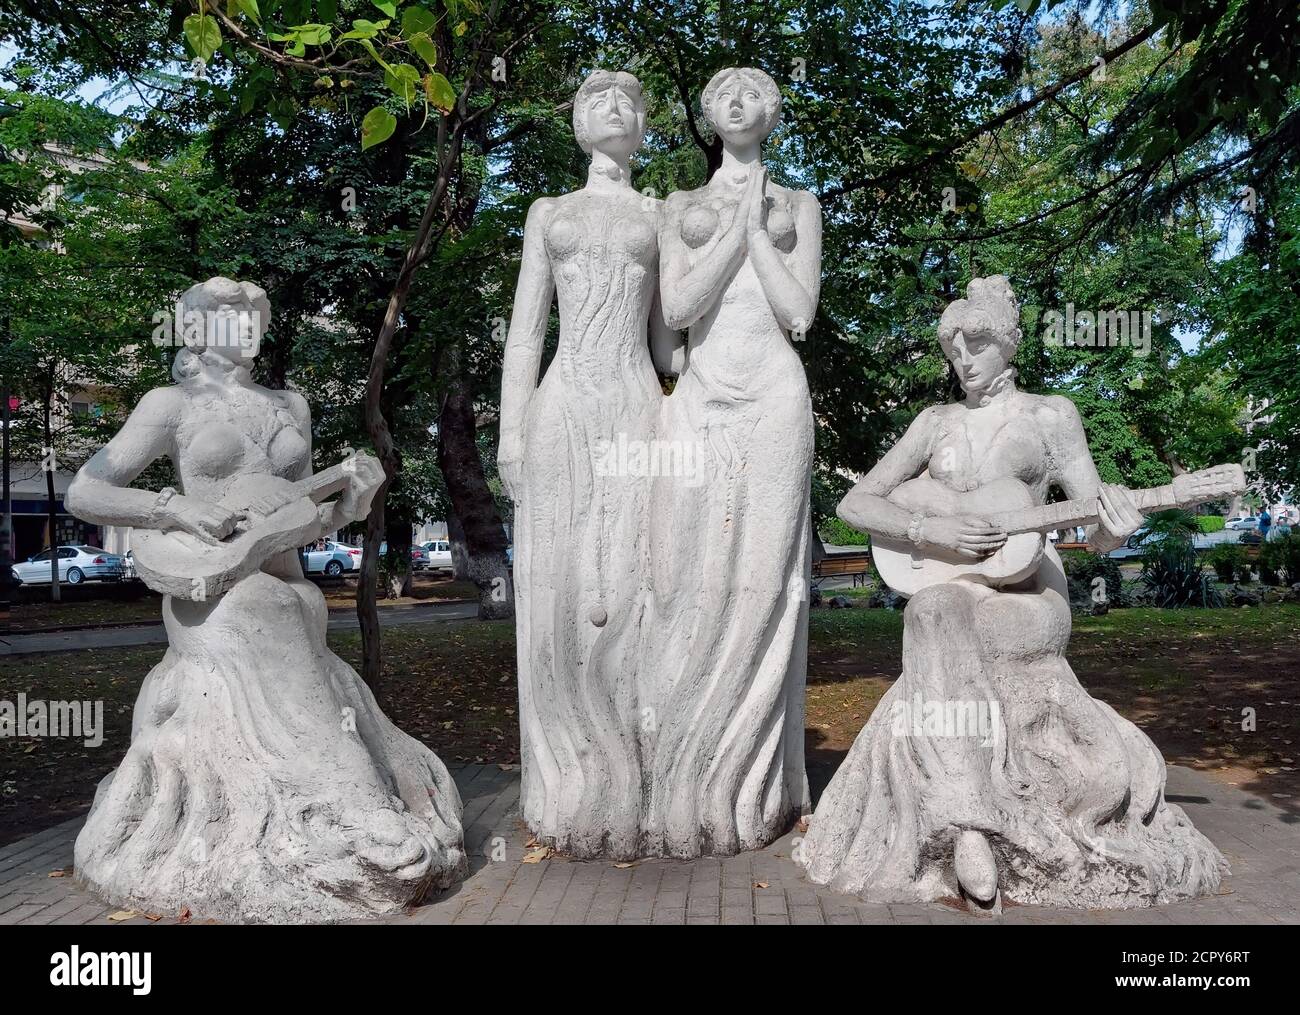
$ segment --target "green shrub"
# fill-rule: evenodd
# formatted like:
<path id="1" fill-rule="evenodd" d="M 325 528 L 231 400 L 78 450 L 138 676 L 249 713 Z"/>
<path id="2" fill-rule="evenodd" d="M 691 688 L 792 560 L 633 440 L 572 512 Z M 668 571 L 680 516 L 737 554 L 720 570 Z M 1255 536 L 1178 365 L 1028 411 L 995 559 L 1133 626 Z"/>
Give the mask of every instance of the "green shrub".
<path id="1" fill-rule="evenodd" d="M 1224 530 L 1226 522 L 1224 516 L 1212 515 L 1198 515 L 1197 522 L 1201 532 L 1207 534 Z"/>
<path id="2" fill-rule="evenodd" d="M 856 546 L 867 546 L 871 542 L 868 534 L 855 530 L 837 517 L 830 517 L 823 520 L 818 529 L 818 535 L 824 543 L 833 545 Z"/>
<path id="3" fill-rule="evenodd" d="M 1214 570 L 1219 580 L 1225 583 L 1232 583 L 1243 571 L 1246 577 L 1241 580 L 1249 580 L 1250 563 L 1243 547 L 1239 544 L 1221 543 L 1213 547 L 1205 556 L 1205 560 Z"/>
<path id="4" fill-rule="evenodd" d="M 1080 550 L 1066 550 L 1060 554 L 1067 578 L 1084 583 L 1090 590 L 1097 576 L 1104 577 L 1108 605 L 1116 608 L 1130 605 L 1128 593 L 1124 585 L 1118 562 L 1106 555 Z"/>
<path id="5" fill-rule="evenodd" d="M 1261 545 L 1259 557 L 1259 570 L 1261 582 L 1271 585 L 1277 585 L 1284 581 L 1289 585 L 1300 581 L 1300 534 L 1294 534 L 1268 541 Z"/>
<path id="6" fill-rule="evenodd" d="M 1223 605 L 1223 596 L 1204 572 L 1204 564 L 1199 558 L 1190 539 L 1179 538 L 1172 534 L 1148 543 L 1144 550 L 1142 579 L 1151 596 L 1154 605 L 1161 608 L 1216 607 Z"/>

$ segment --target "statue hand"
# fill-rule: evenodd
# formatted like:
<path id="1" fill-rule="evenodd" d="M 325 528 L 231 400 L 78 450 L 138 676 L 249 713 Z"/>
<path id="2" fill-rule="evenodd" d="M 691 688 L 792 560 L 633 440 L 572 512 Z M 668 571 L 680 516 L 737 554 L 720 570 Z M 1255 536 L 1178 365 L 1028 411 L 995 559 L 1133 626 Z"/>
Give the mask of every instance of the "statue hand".
<path id="1" fill-rule="evenodd" d="M 167 528 L 184 530 L 208 542 L 217 543 L 233 532 L 238 522 L 246 518 L 246 512 L 236 511 L 191 497 L 177 494 L 168 501 L 164 510 L 164 517 Z"/>
<path id="2" fill-rule="evenodd" d="M 949 550 L 969 559 L 980 559 L 998 551 L 1006 541 L 1007 533 L 981 518 L 968 516 L 929 516 L 922 521 L 919 531 L 918 547 L 922 549 L 931 546 Z"/>
<path id="3" fill-rule="evenodd" d="M 499 454 L 497 463 L 503 491 L 510 500 L 517 502 L 522 485 L 522 458 L 518 456 L 503 456 Z"/>
<path id="4" fill-rule="evenodd" d="M 751 236 L 758 234 L 767 235 L 768 199 L 766 193 L 768 178 L 767 170 L 759 166 L 748 181 L 745 198 L 747 205 L 747 234 Z"/>
<path id="5" fill-rule="evenodd" d="M 352 464 L 349 474 L 349 481 L 337 503 L 334 515 L 336 523 L 340 526 L 367 516 L 374 496 L 387 477 L 383 467 L 377 458 L 367 453 L 358 453 L 349 460 Z"/>
<path id="6" fill-rule="evenodd" d="M 1124 486 L 1113 484 L 1101 484 L 1098 501 L 1099 529 L 1092 535 L 1091 544 L 1096 552 L 1107 552 L 1123 544 L 1143 524 L 1144 516 L 1137 507 L 1129 490 Z"/>

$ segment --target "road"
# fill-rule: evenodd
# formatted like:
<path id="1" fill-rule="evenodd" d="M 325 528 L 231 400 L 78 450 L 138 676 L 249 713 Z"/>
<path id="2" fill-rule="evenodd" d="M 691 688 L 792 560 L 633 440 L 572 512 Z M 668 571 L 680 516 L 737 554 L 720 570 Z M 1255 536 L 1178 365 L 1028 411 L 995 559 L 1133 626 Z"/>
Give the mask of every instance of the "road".
<path id="1" fill-rule="evenodd" d="M 0 656 L 167 643 L 166 630 L 160 621 L 154 624 L 29 634 L 13 634 L 0 637 Z M 471 601 L 455 601 L 419 606 L 389 606 L 379 608 L 380 623 L 384 627 L 418 623 L 451 623 L 474 619 L 478 614 L 478 603 Z M 360 627 L 355 611 L 331 611 L 328 623 L 329 631 L 354 630 Z"/>

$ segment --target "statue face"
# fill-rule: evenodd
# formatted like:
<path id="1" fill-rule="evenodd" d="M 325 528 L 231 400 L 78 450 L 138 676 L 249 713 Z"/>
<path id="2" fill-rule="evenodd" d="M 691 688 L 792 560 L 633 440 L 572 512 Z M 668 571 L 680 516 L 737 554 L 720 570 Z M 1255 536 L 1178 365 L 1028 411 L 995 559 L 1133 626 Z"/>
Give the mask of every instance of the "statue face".
<path id="1" fill-rule="evenodd" d="M 957 329 L 947 352 L 964 390 L 968 393 L 982 390 L 994 381 L 1008 366 L 1007 350 L 993 333 L 977 327 Z"/>
<path id="2" fill-rule="evenodd" d="M 587 133 L 591 148 L 613 155 L 629 156 L 641 143 L 640 117 L 636 101 L 619 87 L 612 86 L 592 96 L 588 101 L 586 111 Z"/>
<path id="3" fill-rule="evenodd" d="M 207 316 L 205 348 L 228 360 L 250 362 L 257 356 L 267 322 L 261 320 L 262 314 L 246 302 L 234 303 L 222 303 Z"/>
<path id="4" fill-rule="evenodd" d="M 763 98 L 757 86 L 734 73 L 717 88 L 708 113 L 711 124 L 724 143 L 745 144 L 763 140 L 765 133 L 765 111 Z"/>

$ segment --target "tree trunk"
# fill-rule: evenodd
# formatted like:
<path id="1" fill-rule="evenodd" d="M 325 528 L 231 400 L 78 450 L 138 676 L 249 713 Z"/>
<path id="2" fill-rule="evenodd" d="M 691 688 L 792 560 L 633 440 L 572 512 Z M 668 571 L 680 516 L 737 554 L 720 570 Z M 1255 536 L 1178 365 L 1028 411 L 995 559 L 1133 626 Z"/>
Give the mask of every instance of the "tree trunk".
<path id="1" fill-rule="evenodd" d="M 453 577 L 457 580 L 468 580 L 469 572 L 469 559 L 463 527 L 454 511 L 448 510 L 446 522 L 448 531 L 448 539 L 452 562 Z"/>
<path id="2" fill-rule="evenodd" d="M 410 518 L 390 510 L 386 510 L 384 531 L 386 541 L 390 551 L 388 558 L 388 598 L 399 598 L 412 595 L 412 575 L 409 550 L 411 545 L 412 527 Z"/>
<path id="3" fill-rule="evenodd" d="M 54 395 L 52 368 L 48 375 L 44 401 L 43 428 L 44 438 L 42 452 L 42 467 L 46 477 L 48 542 L 51 555 L 51 602 L 61 602 L 61 590 L 59 578 L 59 562 L 54 471 L 56 464 L 53 448 L 51 408 Z"/>
<path id="4" fill-rule="evenodd" d="M 382 669 L 381 647 L 376 589 L 379 566 L 379 548 L 384 536 L 384 497 L 390 481 L 386 480 L 375 496 L 367 519 L 362 545 L 363 549 L 357 590 L 356 607 L 362 641 L 362 662 L 361 677 L 382 705 L 381 685 Z"/>
<path id="5" fill-rule="evenodd" d="M 447 385 L 439 420 L 438 449 L 439 464 L 451 498 L 453 510 L 463 530 L 468 558 L 467 577 L 480 589 L 479 619 L 512 618 L 514 609 L 513 583 L 505 552 L 507 543 L 504 527 L 485 477 L 477 444 L 473 397 L 461 362 L 460 349 L 453 347 L 447 350 L 445 370 Z"/>
<path id="6" fill-rule="evenodd" d="M 7 611 L 13 595 L 11 567 L 14 561 L 14 551 L 10 473 L 10 389 L 7 379 L 0 388 L 0 465 L 0 563 L 0 603 L 6 611 L 4 630 L 8 630 Z"/>

